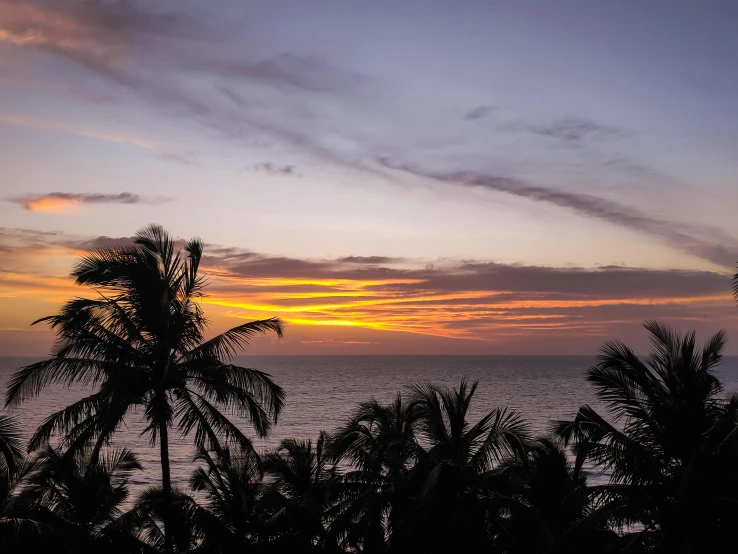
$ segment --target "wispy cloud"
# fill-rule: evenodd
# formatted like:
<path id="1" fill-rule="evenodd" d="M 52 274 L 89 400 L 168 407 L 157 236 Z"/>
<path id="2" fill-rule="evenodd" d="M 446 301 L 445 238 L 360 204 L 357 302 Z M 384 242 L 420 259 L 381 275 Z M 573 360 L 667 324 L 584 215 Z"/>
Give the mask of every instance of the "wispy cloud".
<path id="1" fill-rule="evenodd" d="M 203 71 L 216 74 L 220 76 L 265 83 L 279 88 L 318 92 L 358 90 L 370 84 L 371 80 L 366 76 L 334 65 L 321 58 L 313 56 L 302 56 L 289 52 L 285 52 L 277 56 L 252 62 L 225 63 L 209 61 L 198 67 Z"/>
<path id="2" fill-rule="evenodd" d="M 172 162 L 186 166 L 198 166 L 199 164 L 194 153 L 185 153 L 181 154 L 173 152 L 163 152 L 158 156 L 162 159 L 166 161 Z"/>
<path id="3" fill-rule="evenodd" d="M 301 175 L 294 165 L 281 165 L 268 162 L 263 162 L 248 167 L 247 170 L 254 172 L 262 173 L 275 176 L 293 176 L 300 177 Z"/>
<path id="4" fill-rule="evenodd" d="M 676 249 L 686 252 L 696 257 L 726 268 L 732 268 L 738 258 L 738 241 L 718 229 L 703 225 L 699 226 L 672 222 L 646 214 L 638 209 L 604 198 L 584 193 L 573 192 L 555 188 L 531 184 L 523 180 L 475 171 L 440 172 L 428 171 L 405 164 L 396 164 L 385 159 L 380 159 L 379 163 L 388 168 L 404 171 L 419 176 L 459 186 L 474 187 L 510 194 L 535 201 L 554 205 L 571 210 L 581 215 L 604 221 L 608 223 L 657 237 Z"/>
<path id="5" fill-rule="evenodd" d="M 135 43 L 134 36 L 154 37 L 180 34 L 186 28 L 191 31 L 195 29 L 190 19 L 183 15 L 163 14 L 153 10 L 141 11 L 139 2 L 46 2 L 35 0 L 24 2 L 13 0 L 0 0 L 0 40 L 22 45 L 31 45 L 93 65 L 116 65 L 126 61 Z"/>
<path id="6" fill-rule="evenodd" d="M 159 152 L 166 147 L 164 143 L 146 138 L 104 130 L 98 130 L 75 125 L 69 122 L 50 119 L 44 119 L 25 114 L 0 113 L 0 124 L 48 130 L 74 134 L 85 137 L 118 144 L 130 144 L 143 149 Z"/>
<path id="7" fill-rule="evenodd" d="M 72 62 L 99 77 L 117 93 L 124 91 L 172 116 L 203 125 L 239 145 L 262 146 L 276 142 L 297 148 L 317 158 L 342 166 L 351 165 L 345 158 L 315 140 L 295 124 L 295 112 L 309 118 L 302 96 L 293 92 L 324 94 L 331 93 L 334 100 L 363 96 L 373 83 L 371 78 L 334 65 L 320 57 L 299 55 L 288 52 L 275 56 L 244 60 L 242 55 L 212 57 L 212 49 L 196 47 L 194 43 L 214 43 L 222 38 L 209 24 L 207 13 L 189 14 L 183 5 L 177 13 L 163 11 L 162 5 L 138 2 L 51 3 L 35 0 L 22 3 L 11 0 L 0 0 L 0 41 L 10 41 Z M 196 88 L 181 86 L 180 81 L 194 74 L 206 76 L 229 102 L 226 104 L 203 98 Z M 281 112 L 293 116 L 291 121 L 274 121 L 275 106 L 279 106 Z M 78 91 L 88 99 L 90 86 Z"/>
<path id="8" fill-rule="evenodd" d="M 81 204 L 158 204 L 169 200 L 165 198 L 146 198 L 134 193 L 124 192 L 115 194 L 103 193 L 78 193 L 52 192 L 41 194 L 20 196 L 9 199 L 9 201 L 20 205 L 30 211 L 52 213 L 68 213 L 70 208 Z"/>
<path id="9" fill-rule="evenodd" d="M 539 135 L 571 143 L 576 142 L 580 142 L 588 140 L 602 142 L 609 140 L 623 138 L 628 136 L 632 136 L 633 133 L 619 127 L 605 124 L 583 118 L 565 117 L 546 124 L 532 125 L 528 127 L 529 131 Z"/>
<path id="10" fill-rule="evenodd" d="M 406 259 L 397 257 L 379 256 L 346 256 L 348 257 L 339 258 L 338 261 L 348 263 L 366 265 L 372 265 L 395 264 L 408 261 Z"/>
<path id="11" fill-rule="evenodd" d="M 487 117 L 498 108 L 494 106 L 488 105 L 481 105 L 471 110 L 465 114 L 464 119 L 472 121 L 482 119 Z"/>
<path id="12" fill-rule="evenodd" d="M 90 128 L 69 122 L 46 118 L 41 118 L 26 114 L 20 114 L 0 113 L 0 125 L 9 125 L 65 133 L 69 133 L 83 137 L 115 144 L 126 145 L 131 145 L 154 153 L 159 159 L 184 165 L 193 166 L 199 165 L 193 152 L 180 153 L 174 151 L 178 146 L 161 141 L 116 131 Z"/>
<path id="13" fill-rule="evenodd" d="M 0 0 L 0 39 L 31 47 L 76 62 L 117 87 L 165 112 L 203 125 L 240 145 L 279 143 L 300 149 L 324 161 L 372 172 L 386 178 L 388 173 L 366 162 L 379 147 L 373 147 L 369 131 L 358 133 L 354 142 L 321 120 L 319 132 L 279 119 L 277 102 L 302 102 L 301 98 L 321 96 L 327 93 L 355 95 L 368 83 L 362 76 L 335 66 L 320 58 L 285 53 L 277 56 L 251 59 L 209 59 L 214 50 L 203 48 L 181 50 L 183 38 L 210 37 L 207 24 L 197 25 L 198 19 L 184 14 L 163 13 L 160 4 L 133 2 L 50 3 L 34 0 L 23 2 Z M 551 204 L 659 239 L 676 248 L 724 267 L 731 267 L 738 254 L 736 242 L 715 229 L 700 229 L 655 217 L 634 208 L 590 194 L 566 191 L 533 182 L 478 172 L 431 171 L 405 168 L 418 175 L 457 185 L 484 188 Z M 568 117 L 531 125 L 524 119 L 516 132 L 531 133 L 575 146 L 587 142 L 603 143 L 632 135 L 629 130 L 579 117 Z M 197 95 L 202 87 L 178 86 L 195 72 L 211 77 L 220 102 Z M 251 168 L 269 175 L 297 175 L 295 166 L 264 163 Z M 489 116 L 494 106 L 480 105 L 463 116 L 471 121 Z M 394 151 L 416 148 L 403 138 Z M 267 109 L 259 102 L 266 98 L 253 92 L 268 90 Z M 631 164 L 626 170 L 646 173 L 642 168 Z M 332 101 L 330 111 L 343 114 Z M 184 161 L 165 154 L 165 159 Z M 280 96 L 272 105 L 272 96 Z"/>
<path id="14" fill-rule="evenodd" d="M 368 76 L 336 66 L 317 55 L 304 56 L 290 52 L 254 59 L 211 57 L 206 48 L 194 49 L 185 56 L 178 50 L 183 44 L 173 39 L 185 39 L 208 42 L 217 40 L 222 32 L 209 26 L 206 13 L 189 14 L 183 5 L 178 11 L 160 11 L 161 7 L 142 2 L 60 2 L 0 0 L 0 40 L 24 46 L 31 46 L 74 61 L 91 70 L 124 85 L 136 88 L 147 85 L 134 70 L 134 65 L 155 66 L 160 70 L 176 69 L 205 74 L 223 79 L 230 83 L 258 83 L 287 91 L 320 92 L 361 91 L 373 82 Z M 220 89 L 234 100 L 241 96 L 225 85 Z M 152 54 L 142 58 L 136 54 L 143 43 Z M 175 91 L 160 84 L 156 86 L 161 93 Z"/>

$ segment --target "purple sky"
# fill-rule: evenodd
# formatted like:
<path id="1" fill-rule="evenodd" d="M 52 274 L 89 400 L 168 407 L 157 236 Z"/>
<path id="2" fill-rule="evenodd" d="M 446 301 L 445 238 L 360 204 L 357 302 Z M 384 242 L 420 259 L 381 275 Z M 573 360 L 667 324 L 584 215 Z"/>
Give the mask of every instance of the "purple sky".
<path id="1" fill-rule="evenodd" d="M 322 342 L 345 352 L 363 351 L 426 351 L 429 340 L 438 351 L 527 352 L 525 336 L 536 337 L 535 351 L 592 351 L 606 338 L 641 339 L 638 321 L 652 313 L 682 327 L 738 329 L 728 278 L 738 259 L 738 3 L 731 1 L 372 1 L 169 2 L 0 0 L 0 252 L 11 253 L 0 266 L 0 354 L 44 351 L 49 337 L 25 328 L 35 316 L 53 312 L 66 293 L 62 280 L 80 246 L 99 237 L 127 237 L 146 223 L 159 222 L 177 236 L 201 235 L 209 245 L 304 263 L 296 275 L 293 266 L 271 266 L 268 279 L 363 279 L 341 263 L 330 265 L 330 276 L 320 264 L 352 256 L 363 257 L 362 268 L 378 275 L 410 275 L 426 284 L 406 285 L 437 308 L 433 312 L 393 311 L 393 300 L 411 292 L 386 288 L 369 304 L 313 304 L 296 314 L 277 298 L 256 304 L 232 300 L 249 290 L 222 287 L 224 301 L 210 308 L 219 325 L 273 311 L 293 321 L 294 352 L 313 352 Z M 559 298 L 555 328 L 527 320 L 519 325 L 489 302 L 490 295 L 513 294 L 532 303 Z M 547 284 L 546 270 L 593 277 L 597 291 L 561 291 Z M 531 270 L 525 291 L 499 279 L 479 280 L 489 266 Z M 255 274 L 220 253 L 211 266 L 248 280 Z M 368 298 L 366 286 L 355 283 L 338 293 L 334 283 L 326 298 Z M 437 281 L 453 275 L 456 311 Z M 478 299 L 454 279 L 474 273 Z M 644 288 L 633 272 L 663 283 L 663 294 L 652 285 Z M 665 296 L 676 298 L 665 311 L 648 303 Z M 433 316 L 433 325 L 400 324 Z M 600 298 L 604 304 L 585 308 L 576 303 Z M 703 275 L 686 287 L 683 275 Z M 615 275 L 609 266 L 630 268 Z M 432 266 L 433 276 L 416 273 Z"/>

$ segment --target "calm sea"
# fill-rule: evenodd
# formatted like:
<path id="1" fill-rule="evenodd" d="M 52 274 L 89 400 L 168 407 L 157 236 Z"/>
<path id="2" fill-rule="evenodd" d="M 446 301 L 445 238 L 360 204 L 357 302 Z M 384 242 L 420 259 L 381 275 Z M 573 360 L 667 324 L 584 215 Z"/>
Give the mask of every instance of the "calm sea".
<path id="1" fill-rule="evenodd" d="M 552 420 L 571 418 L 582 404 L 599 405 L 584 378 L 585 371 L 595 360 L 591 357 L 529 356 L 303 356 L 265 357 L 250 356 L 237 358 L 236 363 L 269 372 L 287 393 L 287 405 L 268 440 L 254 440 L 257 445 L 268 448 L 277 445 L 283 438 L 314 439 L 321 430 L 331 431 L 342 425 L 357 404 L 373 396 L 382 401 L 390 402 L 397 392 L 416 382 L 429 382 L 443 386 L 456 386 L 463 377 L 480 383 L 473 402 L 472 421 L 499 405 L 520 411 L 528 421 L 536 434 L 545 434 Z M 17 414 L 29 433 L 49 414 L 82 397 L 85 391 L 56 388 L 47 390 L 39 397 L 7 411 Z M 134 449 L 145 468 L 136 479 L 136 485 L 155 483 L 159 478 L 158 451 L 149 447 L 146 439 L 140 436 L 144 426 L 139 416 L 135 413 L 117 435 L 116 444 Z M 174 437 L 171 454 L 174 482 L 185 483 L 192 469 L 193 446 L 190 438 Z M 729 392 L 738 391 L 738 357 L 726 357 L 717 372 Z M 21 366 L 37 359 L 0 357 L 0 386 L 3 391 L 11 374 Z M 243 428 L 248 436 L 254 436 L 244 423 Z"/>

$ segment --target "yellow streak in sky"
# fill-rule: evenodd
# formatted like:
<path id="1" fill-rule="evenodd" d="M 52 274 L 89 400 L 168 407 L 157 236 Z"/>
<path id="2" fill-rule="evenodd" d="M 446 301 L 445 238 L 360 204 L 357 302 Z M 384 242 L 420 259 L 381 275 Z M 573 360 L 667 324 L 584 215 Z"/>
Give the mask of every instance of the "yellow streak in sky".
<path id="1" fill-rule="evenodd" d="M 370 280 L 262 277 L 251 279 L 234 275 L 229 272 L 214 268 L 204 271 L 211 279 L 211 296 L 199 300 L 204 306 L 211 306 L 223 317 L 251 319 L 280 316 L 290 325 L 361 328 L 382 331 L 397 331 L 451 338 L 495 340 L 502 336 L 551 331 L 568 332 L 603 333 L 609 324 L 623 321 L 616 316 L 599 318 L 592 321 L 559 310 L 625 305 L 683 305 L 702 306 L 720 303 L 731 304 L 731 294 L 661 298 L 640 297 L 622 298 L 590 298 L 572 295 L 571 299 L 547 299 L 544 293 L 532 293 L 530 298 L 510 300 L 509 295 L 525 295 L 521 292 L 480 290 L 462 291 L 435 290 L 423 279 L 374 279 Z M 54 302 L 60 302 L 91 291 L 76 287 L 67 276 L 47 276 L 0 270 L 0 298 L 31 298 Z M 26 259 L 59 258 L 79 254 L 71 248 L 55 246 L 25 253 Z M 318 290 L 290 290 L 298 287 L 314 287 Z"/>

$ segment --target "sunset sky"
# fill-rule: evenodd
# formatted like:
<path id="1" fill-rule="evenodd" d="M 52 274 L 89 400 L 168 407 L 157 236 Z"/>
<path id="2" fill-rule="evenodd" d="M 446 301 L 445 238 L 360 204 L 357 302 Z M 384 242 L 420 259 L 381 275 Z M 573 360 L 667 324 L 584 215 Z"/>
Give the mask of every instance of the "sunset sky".
<path id="1" fill-rule="evenodd" d="M 0 355 L 41 355 L 49 350 L 51 334 L 29 323 L 56 311 L 64 300 L 83 293 L 67 277 L 75 258 L 90 247 L 123 243 L 141 226 L 158 222 L 180 239 L 199 235 L 206 243 L 204 270 L 212 281 L 204 306 L 214 333 L 247 319 L 280 316 L 288 323 L 285 339 L 257 339 L 249 352 L 261 354 L 591 354 L 605 339 L 620 338 L 645 351 L 643 319 L 660 319 L 704 335 L 724 327 L 729 333 L 728 353 L 738 354 L 738 310 L 730 292 L 738 245 L 738 1 L 653 0 L 325 1 L 150 1 L 0 0 Z"/>

